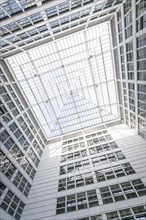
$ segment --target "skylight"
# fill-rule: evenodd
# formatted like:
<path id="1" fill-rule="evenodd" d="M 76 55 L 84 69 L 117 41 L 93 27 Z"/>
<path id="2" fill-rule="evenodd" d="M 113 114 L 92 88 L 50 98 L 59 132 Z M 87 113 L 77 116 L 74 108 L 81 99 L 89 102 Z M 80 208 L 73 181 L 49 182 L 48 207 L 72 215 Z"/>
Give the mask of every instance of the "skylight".
<path id="1" fill-rule="evenodd" d="M 118 118 L 118 103 L 116 93 L 115 81 L 113 67 L 113 61 L 111 49 L 110 30 L 110 26 L 109 21 L 62 38 L 58 40 L 54 40 L 49 43 L 30 50 L 26 52 L 18 54 L 12 57 L 7 58 L 7 61 L 13 73 L 24 93 L 43 130 L 48 138 L 57 136 L 102 123 Z"/>

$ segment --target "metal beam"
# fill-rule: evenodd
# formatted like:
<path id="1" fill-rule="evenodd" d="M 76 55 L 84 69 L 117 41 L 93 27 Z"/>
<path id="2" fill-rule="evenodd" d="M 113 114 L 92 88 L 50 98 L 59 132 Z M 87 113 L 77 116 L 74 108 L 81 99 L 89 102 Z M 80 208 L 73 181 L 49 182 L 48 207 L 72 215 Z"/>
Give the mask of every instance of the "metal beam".
<path id="1" fill-rule="evenodd" d="M 70 114 L 66 116 L 61 117 L 61 113 L 58 117 L 58 120 L 61 119 L 68 117 L 69 117 L 76 114 L 77 113 L 74 113 Z M 108 105 L 103 105 L 101 106 L 102 108 L 110 106 L 110 105 L 113 106 L 118 104 L 116 101 L 115 103 L 107 104 Z M 42 127 L 47 125 L 50 124 L 49 121 L 48 123 L 42 124 Z M 94 103 L 95 107 L 91 108 L 93 109 L 97 109 L 97 107 Z M 108 114 L 109 115 L 114 116 L 115 118 L 115 116 L 110 114 L 110 113 L 106 111 Z M 87 111 L 88 113 L 89 109 L 83 111 L 86 112 Z M 77 112 L 80 113 L 82 113 L 82 111 Z M 61 111 L 62 114 L 63 110 L 63 108 Z M 84 97 L 79 96 L 82 98 Z M 66 103 L 65 101 L 64 105 Z M 89 102 L 88 99 L 87 101 Z"/>
<path id="2" fill-rule="evenodd" d="M 34 41 L 28 44 L 26 44 L 20 47 L 26 51 L 31 49 L 35 47 L 37 47 L 45 43 L 51 42 L 52 40 L 52 36 L 47 36 L 49 37 L 42 38 L 36 41 Z M 64 30 L 61 32 L 55 33 L 55 38 L 59 39 L 59 38 L 75 33 L 76 31 L 80 31 L 84 29 L 86 25 L 87 24 L 80 24 L 82 25 L 72 27 L 72 28 Z M 94 20 L 90 21 L 90 27 L 96 25 L 101 22 L 107 21 L 114 13 L 110 14 L 109 14 L 103 17 L 101 17 L 97 20 Z M 17 49 L 12 49 L 14 50 L 11 50 L 7 52 L 6 52 L 2 55 L 1 56 L 2 58 L 6 58 L 10 56 L 14 55 L 18 53 L 19 53 L 21 52 Z"/>
<path id="3" fill-rule="evenodd" d="M 105 58 L 104 57 L 102 44 L 101 37 L 99 39 L 100 42 L 101 52 L 103 65 L 105 76 L 107 88 L 108 97 L 109 103 L 110 101 L 109 88 L 108 83 L 106 71 L 105 64 L 105 59 L 104 61 Z M 110 113 L 112 113 L 112 110 L 110 106 Z M 109 33 L 109 28 L 108 31 Z M 110 50 L 111 52 L 111 49 Z"/>
<path id="4" fill-rule="evenodd" d="M 54 17 L 38 23 L 39 24 L 34 24 L 29 26 L 25 28 L 24 26 L 24 28 L 13 33 L 12 32 L 10 36 L 8 35 L 3 37 L 2 39 L 4 40 L 10 37 L 11 35 L 11 37 L 16 36 L 23 33 L 27 32 L 33 29 L 38 28 L 44 25 L 46 25 L 52 22 L 53 21 L 59 20 L 64 17 L 69 16 L 70 16 L 75 13 L 82 11 L 90 6 L 86 7 L 88 6 L 83 6 L 82 8 L 74 9 L 74 10 L 70 12 L 62 13 L 61 15 L 57 15 L 57 17 Z M 111 7 L 110 7 L 106 9 L 93 13 L 95 14 L 90 15 L 91 17 L 90 19 L 96 14 L 99 15 L 106 12 L 110 11 L 111 9 L 115 9 L 120 5 L 116 6 L 118 5 Z M 79 21 L 85 20 L 84 19 L 89 17 L 89 15 L 86 16 L 83 16 L 85 17 L 79 19 Z M 69 24 L 74 23 L 72 22 L 77 22 L 76 19 L 75 21 L 69 22 Z M 1 21 L 1 27 L 3 27 L 4 26 Z M 107 16 L 108 16 L 112 14 L 107 14 Z M 17 22 L 18 22 L 18 20 L 14 21 Z M 68 24 L 63 25 L 65 26 Z M 106 16 L 105 14 L 104 18 Z M 99 16 L 98 20 L 100 18 Z M 9 25 L 11 23 L 10 21 Z M 57 26 L 56 30 L 58 28 Z M 93 6 L 93 3 L 92 4 Z"/>
<path id="5" fill-rule="evenodd" d="M 114 82 L 116 93 L 116 98 L 118 101 L 118 91 L 116 79 L 116 71 L 115 67 L 116 63 L 115 65 L 114 52 L 113 46 L 112 33 L 111 28 L 111 24 L 110 22 L 109 32 L 111 41 L 110 42 L 111 52 L 112 60 L 113 72 L 114 78 Z M 119 101 L 118 104 L 118 115 L 120 115 L 120 110 Z M 114 18 L 115 20 L 115 15 Z"/>
<path id="6" fill-rule="evenodd" d="M 118 58 L 119 64 L 119 70 L 120 76 L 119 83 L 121 84 L 121 88 L 122 92 L 121 90 L 122 96 L 122 105 L 124 106 L 121 106 L 123 112 L 124 122 L 126 124 L 125 112 L 124 103 L 124 94 L 123 90 L 122 75 L 121 65 L 120 54 L 120 49 L 119 36 L 118 31 L 117 16 L 117 12 L 115 15 L 115 27 L 116 31 L 117 45 Z M 118 79 L 116 78 L 117 83 L 118 83 Z M 120 10 L 121 12 L 121 9 Z"/>
<path id="7" fill-rule="evenodd" d="M 57 5 L 56 2 L 56 1 L 52 0 L 47 1 L 45 4 L 44 4 L 41 6 L 37 6 L 33 8 L 27 9 L 27 11 L 25 11 L 25 17 L 28 17 L 32 15 L 45 10 L 49 8 Z M 1 26 L 5 26 L 6 25 L 17 21 L 24 18 L 24 14 L 23 12 L 19 14 L 15 14 L 11 16 L 13 17 L 9 18 L 5 18 L 5 19 L 1 21 Z M 58 5 L 59 4 L 63 3 L 65 1 L 63 0 L 57 0 Z"/>
<path id="8" fill-rule="evenodd" d="M 70 62 L 63 66 L 66 67 L 67 67 L 71 65 L 81 63 L 79 62 L 87 61 L 88 57 L 86 57 L 83 59 L 72 62 Z M 56 66 L 56 68 L 50 69 L 49 68 L 49 72 L 54 72 L 52 71 L 58 70 L 62 67 L 60 66 Z M 92 58 L 96 58 L 102 54 L 100 53 L 98 54 L 96 54 L 92 56 Z M 42 74 L 41 72 L 41 76 L 47 74 L 48 72 L 48 71 L 47 69 L 45 73 L 45 70 Z M 25 68 L 25 65 L 29 63 L 32 63 L 30 62 L 26 62 L 28 63 L 23 63 L 21 66 Z M 26 77 L 27 79 L 28 80 L 33 78 L 33 76 L 29 76 L 31 77 Z M 34 66 L 34 70 L 37 71 L 38 67 L 37 68 L 35 67 Z M 41 67 L 45 67 L 47 64 L 43 65 L 41 65 Z M 34 60 L 39 62 L 40 60 L 41 59 L 36 60 L 38 59 Z M 18 82 L 22 82 L 24 81 L 23 79 Z M 50 64 L 54 63 L 55 62 L 50 62 Z M 39 71 L 37 75 L 38 77 L 39 73 Z M 28 71 L 31 71 L 29 68 Z M 107 51 L 107 52 L 111 52 L 109 51 L 111 50 Z M 78 69 L 76 70 L 80 70 L 82 69 Z M 86 52 L 84 51 L 83 51 L 81 52 Z M 45 57 L 44 55 L 43 59 Z M 83 66 L 82 70 L 84 68 Z M 73 73 L 71 72 L 70 72 L 68 73 Z M 106 54 L 105 52 L 104 54 Z"/>
<path id="9" fill-rule="evenodd" d="M 134 79 L 135 95 L 135 125 L 136 131 L 138 134 L 138 93 L 137 86 L 138 88 L 137 83 L 137 52 L 136 37 L 136 1 L 134 0 L 131 2 L 132 6 L 132 26 L 133 34 L 132 32 L 133 38 L 133 56 L 134 72 Z"/>
<path id="10" fill-rule="evenodd" d="M 42 99 L 45 106 L 46 110 L 47 111 L 50 118 L 52 119 L 50 114 L 48 110 L 48 108 L 46 104 L 46 102 L 43 97 L 40 91 L 39 90 L 39 89 L 36 82 L 35 81 L 34 76 L 33 79 L 35 85 L 37 89 L 39 94 L 40 94 L 40 96 Z M 29 52 L 26 53 L 30 61 L 32 68 L 33 72 L 36 74 L 38 74 L 38 72 L 36 68 L 35 67 L 34 61 L 33 63 L 30 53 L 29 55 Z M 36 98 L 34 92 L 33 94 L 34 97 L 37 101 L 37 105 L 40 109 L 42 113 L 43 114 L 46 121 L 47 123 L 46 117 L 43 112 L 42 109 L 38 103 L 38 100 Z M 40 76 L 40 81 L 42 86 L 49 101 L 50 103 L 50 100 L 46 91 L 44 87 Z M 31 88 L 31 86 L 30 86 L 28 80 L 27 82 L 27 78 L 25 78 L 25 79 L 27 83 L 30 87 Z M 49 129 L 51 130 L 50 126 Z M 33 91 L 32 88 L 31 91 Z M 50 104 L 52 107 L 51 103 Z M 54 111 L 53 107 L 52 108 Z M 55 115 L 55 112 L 54 113 Z"/>
<path id="11" fill-rule="evenodd" d="M 91 75 L 94 87 L 94 90 L 97 103 L 97 106 L 100 106 L 99 103 L 99 102 L 96 89 L 95 85 L 95 81 L 93 72 L 91 63 L 90 59 L 90 55 L 88 46 L 87 37 L 86 30 L 84 31 L 84 35 L 86 50 L 88 58 L 88 61 L 90 68 Z M 99 112 L 102 122 L 103 120 L 101 113 L 101 108 L 99 107 Z"/>
<path id="12" fill-rule="evenodd" d="M 104 115 L 104 117 L 111 116 L 111 114 L 107 112 L 107 114 L 106 115 Z M 106 122 L 111 121 L 111 118 L 108 118 L 108 120 L 105 121 L 104 123 L 106 123 Z M 62 129 L 64 129 L 64 128 L 68 128 L 68 126 L 67 125 L 63 127 L 62 125 Z M 87 119 L 83 121 L 84 123 L 90 121 Z M 72 126 L 77 125 L 78 123 L 74 123 L 74 124 L 72 124 Z M 96 117 L 96 119 L 101 119 L 100 115 L 99 117 Z M 102 121 L 99 124 L 102 124 L 103 123 Z M 86 127 L 87 128 L 87 127 L 91 127 L 91 126 L 88 126 Z M 58 129 L 53 131 L 57 131 Z M 115 118 L 112 118 L 112 119 L 115 119 Z M 93 124 L 93 127 L 95 124 Z M 76 131 L 76 130 L 73 130 L 73 131 Z M 80 128 L 79 130 L 81 130 Z M 63 122 L 66 123 L 66 122 Z M 65 132 L 68 133 L 68 132 Z M 96 123 L 96 122 L 95 123 Z M 96 124 L 97 125 L 97 124 Z M 55 137 L 55 136 L 54 137 Z"/>
<path id="13" fill-rule="evenodd" d="M 40 12 L 62 3 L 66 1 L 62 0 L 56 0 L 58 1 L 52 0 L 50 0 L 48 1 L 42 5 L 38 7 L 32 8 L 29 10 L 25 11 L 25 17 L 28 17 L 32 15 Z M 103 0 L 99 0 L 99 2 L 94 2 L 87 4 L 81 7 L 76 7 L 78 8 L 73 9 L 70 11 L 65 12 L 58 15 L 57 14 L 57 19 L 63 18 L 64 16 L 68 16 L 75 13 L 79 12 L 81 10 L 86 10 L 88 8 L 93 6 L 97 3 L 99 4 L 101 1 L 101 3 L 105 1 Z M 10 20 L 10 18 L 6 18 L 2 21 L 1 22 L 1 26 L 4 26 L 11 23 L 16 22 L 19 20 L 24 18 L 24 14 L 22 12 L 21 14 L 17 14 L 12 16 Z M 50 22 L 54 20 L 56 20 L 56 15 L 54 19 L 54 16 L 53 18 L 49 18 L 49 22 Z M 41 25 L 45 24 L 46 23 L 42 22 Z M 57 1 L 57 5 L 56 3 Z"/>
<path id="14" fill-rule="evenodd" d="M 127 105 L 126 109 L 128 112 L 128 124 L 130 128 L 130 114 L 129 101 L 129 97 L 128 82 L 128 74 L 127 63 L 126 48 L 126 43 L 125 28 L 124 13 L 124 3 L 121 8 L 121 17 L 122 27 L 123 41 L 124 57 L 125 73 L 126 90 L 127 100 Z M 122 82 L 124 82 L 123 79 Z M 124 107 L 125 109 L 125 106 Z M 125 112 L 124 113 L 125 115 Z"/>
<path id="15" fill-rule="evenodd" d="M 67 140 L 64 138 L 69 137 L 66 139 L 70 139 L 74 138 L 76 133 L 77 136 L 81 136 L 82 134 L 82 132 L 84 132 L 86 136 L 87 133 L 93 133 L 89 130 L 91 129 L 89 125 L 88 127 L 84 128 L 85 129 L 81 131 L 81 133 L 80 130 L 73 131 L 69 132 L 66 132 L 68 133 L 63 135 L 65 136 L 59 135 L 56 137 L 50 137 L 48 140 L 48 144 L 52 142 L 59 141 L 59 139 L 64 141 Z M 92 128 L 98 130 L 98 128 L 102 126 L 106 128 L 105 129 L 108 127 L 105 127 L 109 125 L 107 124 L 112 124 L 110 121 L 109 122 L 101 123 L 98 125 L 93 125 Z M 113 123 L 116 122 L 117 124 L 119 123 L 120 125 L 121 121 L 119 119 L 115 119 Z M 79 131 L 80 133 L 79 135 Z"/>

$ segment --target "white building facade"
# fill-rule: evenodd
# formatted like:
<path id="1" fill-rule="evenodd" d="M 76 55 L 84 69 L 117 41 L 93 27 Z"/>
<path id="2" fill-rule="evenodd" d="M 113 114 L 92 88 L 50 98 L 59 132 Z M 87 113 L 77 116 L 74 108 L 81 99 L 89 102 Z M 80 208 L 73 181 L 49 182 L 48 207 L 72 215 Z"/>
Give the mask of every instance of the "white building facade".
<path id="1" fill-rule="evenodd" d="M 43 135 L 32 116 L 30 118 L 29 108 L 26 104 L 16 84 L 9 75 L 7 70 L 3 65 L 0 71 L 1 77 L 1 98 L 0 102 L 1 112 L 1 124 L 0 132 L 1 150 L 0 148 L 1 169 L 0 173 L 1 179 L 0 184 L 1 188 L 0 192 L 1 196 L 1 211 L 0 211 L 2 219 L 20 219 L 23 210 L 26 203 L 29 192 L 33 182 L 34 177 L 36 173 L 43 151 L 45 147 L 45 140 Z"/>
<path id="2" fill-rule="evenodd" d="M 63 219 L 76 219 L 80 220 L 87 219 L 102 219 L 106 220 L 113 219 L 145 219 L 146 215 L 145 198 L 146 189 L 145 184 L 145 143 L 143 139 L 135 133 L 134 129 L 130 129 L 125 125 L 121 124 L 110 127 L 96 128 L 93 133 L 84 132 L 79 136 L 75 136 L 64 141 L 51 144 L 46 147 L 30 192 L 28 202 L 25 207 L 22 217 L 22 219 Z"/>

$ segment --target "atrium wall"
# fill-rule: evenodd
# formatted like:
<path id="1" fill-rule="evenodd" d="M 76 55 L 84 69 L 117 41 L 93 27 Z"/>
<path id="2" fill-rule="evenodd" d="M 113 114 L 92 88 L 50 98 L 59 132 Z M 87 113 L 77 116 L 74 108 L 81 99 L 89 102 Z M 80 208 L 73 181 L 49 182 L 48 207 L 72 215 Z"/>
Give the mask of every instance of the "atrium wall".
<path id="1" fill-rule="evenodd" d="M 34 177 L 36 173 L 45 145 L 44 141 L 44 137 L 41 132 L 35 121 L 34 123 L 33 117 L 30 117 L 30 111 L 24 100 L 20 91 L 19 91 L 14 79 L 10 76 L 8 71 L 6 67 L 3 62 L 2 68 L 0 69 L 1 81 L 2 85 L 0 91 L 1 98 L 0 103 L 1 110 L 0 111 L 1 116 L 0 129 L 0 135 L 1 147 L 0 152 L 1 168 L 0 177 L 1 175 L 0 188 L 0 192 L 1 200 L 0 202 L 2 210 L 0 210 L 2 220 L 3 219 L 13 219 L 13 217 L 19 220 L 23 210 L 26 203 L 29 192 L 33 182 Z"/>
<path id="2" fill-rule="evenodd" d="M 82 219 L 93 219 L 84 217 L 99 215 L 97 219 L 113 219 L 110 217 L 116 214 L 110 212 L 119 211 L 120 216 L 125 210 L 124 219 L 130 219 L 130 216 L 137 217 L 141 215 L 141 217 L 146 215 L 146 209 L 144 215 L 145 195 L 145 145 L 144 141 L 134 130 L 129 128 L 125 124 L 120 124 L 109 128 L 95 131 L 91 134 L 83 134 L 68 140 L 51 144 L 45 148 L 33 185 L 30 192 L 28 201 L 26 205 L 21 220 L 33 219 L 61 220 Z M 123 219 L 119 217 L 118 219 Z"/>
<path id="3" fill-rule="evenodd" d="M 146 114 L 146 70 L 146 37 L 146 5 L 145 0 L 127 0 L 121 6 L 111 21 L 111 25 L 113 38 L 113 50 L 115 61 L 116 76 L 117 80 L 117 85 L 119 93 L 119 102 L 120 106 L 121 118 L 130 128 L 135 128 L 138 134 L 144 138 L 145 138 L 145 134 L 146 126 L 145 128 Z"/>

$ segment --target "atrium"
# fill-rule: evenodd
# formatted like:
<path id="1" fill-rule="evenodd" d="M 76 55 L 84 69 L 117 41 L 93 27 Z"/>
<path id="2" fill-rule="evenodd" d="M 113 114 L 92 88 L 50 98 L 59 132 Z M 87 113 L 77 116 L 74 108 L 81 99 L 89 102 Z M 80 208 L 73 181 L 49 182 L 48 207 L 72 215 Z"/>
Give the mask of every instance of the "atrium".
<path id="1" fill-rule="evenodd" d="M 0 155 L 1 159 L 0 204 L 0 216 L 2 220 L 13 220 L 17 219 L 26 220 L 102 220 L 134 219 L 146 220 L 146 178 L 145 173 L 146 119 L 146 0 L 2 0 L 0 16 L 1 23 L 0 28 L 1 35 L 0 42 L 1 63 L 0 114 L 1 112 L 0 135 L 1 146 Z"/>

